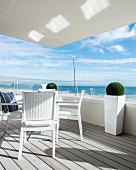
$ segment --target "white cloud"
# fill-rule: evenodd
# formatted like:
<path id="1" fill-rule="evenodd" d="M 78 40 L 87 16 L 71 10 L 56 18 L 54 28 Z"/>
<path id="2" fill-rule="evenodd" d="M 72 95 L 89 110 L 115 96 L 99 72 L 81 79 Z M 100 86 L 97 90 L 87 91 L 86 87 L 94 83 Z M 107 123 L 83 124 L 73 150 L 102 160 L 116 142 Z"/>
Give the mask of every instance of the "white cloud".
<path id="1" fill-rule="evenodd" d="M 66 77 L 70 79 L 72 74 L 68 73 L 69 68 L 72 68 L 72 57 L 69 56 L 73 56 L 72 52 L 74 51 L 67 49 L 53 49 L 38 45 L 37 44 L 29 43 L 19 40 L 4 36 L 0 36 L 0 75 L 11 76 L 21 77 L 28 78 L 40 78 L 51 79 L 52 75 L 56 79 L 65 79 Z M 73 69 L 72 71 L 71 71 L 73 74 Z M 64 73 L 66 74 L 61 74 Z"/>
<path id="2" fill-rule="evenodd" d="M 109 47 L 106 48 L 110 51 L 113 52 L 125 53 L 126 51 L 126 50 L 123 46 L 119 45 L 113 45 Z"/>
<path id="3" fill-rule="evenodd" d="M 3 65 L 3 63 L 6 65 L 10 66 L 14 66 L 16 67 L 20 66 L 24 67 L 28 66 L 33 68 L 33 67 L 37 66 L 42 67 L 64 67 L 67 60 L 69 60 L 70 53 L 72 57 L 72 55 L 70 50 L 61 50 L 53 49 L 42 46 L 36 44 L 24 42 L 25 41 L 18 40 L 8 37 L 4 36 L 0 36 L 0 59 L 0 65 Z M 65 58 L 64 62 L 63 59 L 63 58 Z"/>
<path id="4" fill-rule="evenodd" d="M 106 60 L 102 59 L 104 60 L 100 59 L 80 59 L 77 61 L 75 62 L 85 63 L 89 64 L 90 63 L 94 64 L 93 63 L 108 64 L 118 64 L 116 65 L 121 64 L 125 64 L 136 63 L 136 58 L 127 58 L 125 59 L 120 59 L 110 60 Z"/>
<path id="5" fill-rule="evenodd" d="M 23 41 L 19 40 L 4 36 L 0 36 L 0 57 L 7 58 L 9 59 L 10 58 L 14 56 L 15 58 L 16 56 L 18 60 L 19 59 L 23 58 L 23 59 L 27 58 L 31 58 L 33 59 L 37 57 L 37 58 L 41 58 L 52 59 L 56 59 L 56 60 L 64 57 L 68 55 L 68 53 L 72 53 L 71 52 L 70 50 L 59 50 L 46 47 L 32 43 L 30 43 Z"/>
<path id="6" fill-rule="evenodd" d="M 50 78 L 65 80 L 73 80 L 73 72 L 72 57 L 74 54 L 78 56 L 75 58 L 76 72 L 76 79 L 95 81 L 97 79 L 99 83 L 103 81 L 103 77 L 108 80 L 114 77 L 119 77 L 120 73 L 119 72 L 124 72 L 124 77 L 126 78 L 125 74 L 129 74 L 126 70 L 126 66 L 132 69 L 135 65 L 131 63 L 136 63 L 136 58 L 132 57 L 128 59 L 117 59 L 113 60 L 101 59 L 96 59 L 97 56 L 93 55 L 94 59 L 88 58 L 89 53 L 85 53 L 81 54 L 76 48 L 72 46 L 64 48 L 54 49 L 48 48 L 34 44 L 25 42 L 18 40 L 7 38 L 1 38 L 0 47 L 0 75 L 14 76 L 28 78 L 35 78 L 52 79 Z M 102 46 L 92 46 L 91 49 L 95 52 L 102 53 L 106 52 L 107 48 L 112 46 L 112 50 L 115 44 L 105 44 Z M 115 48 L 121 51 L 122 49 L 116 46 Z M 114 76 L 112 72 L 116 72 Z M 102 58 L 105 58 L 104 54 Z M 83 56 L 81 59 L 81 55 Z M 127 65 L 120 65 L 125 64 Z M 119 45 L 119 43 L 116 44 Z M 135 74 L 135 72 L 132 73 Z M 97 74 L 97 78 L 96 77 Z"/>
<path id="7" fill-rule="evenodd" d="M 105 53 L 103 49 L 101 48 L 97 48 L 95 47 L 90 49 L 92 50 L 90 51 L 99 53 L 104 54 Z"/>
<path id="8" fill-rule="evenodd" d="M 10 58 L 5 58 L 7 59 L 1 58 L 0 59 L 0 66 L 4 65 L 2 64 L 5 63 L 3 64 L 10 66 L 8 67 L 12 66 L 19 67 L 17 66 L 27 67 L 25 66 L 29 67 L 28 66 L 31 68 L 36 67 L 64 67 L 65 65 L 68 61 L 58 60 L 49 59 L 51 60 L 44 58 L 36 58 L 38 57 L 34 58 L 36 57 L 31 58 L 29 57 L 30 58 L 25 58 L 20 60 L 19 58 L 17 59 L 16 57 L 12 57 L 12 59 Z"/>
<path id="9" fill-rule="evenodd" d="M 109 66 L 102 66 L 98 68 L 100 69 L 98 70 L 107 70 L 105 71 L 114 70 L 118 68 L 114 66 L 115 67 L 111 66 L 113 67 Z"/>
<path id="10" fill-rule="evenodd" d="M 136 69 L 131 69 L 128 71 L 136 72 Z"/>
<path id="11" fill-rule="evenodd" d="M 119 78 L 120 81 L 127 82 L 129 80 L 133 81 L 132 80 L 132 77 L 134 77 L 134 74 L 122 71 L 118 72 L 120 71 L 114 71 L 114 74 L 112 70 L 101 70 L 100 72 L 98 71 L 90 71 L 92 72 L 84 71 L 78 72 L 77 78 L 79 79 L 77 80 L 90 80 L 90 84 L 97 84 L 95 85 L 104 84 L 108 84 L 112 81 L 118 81 Z"/>
<path id="12" fill-rule="evenodd" d="M 96 36 L 89 38 L 85 40 L 80 41 L 81 43 L 81 48 L 86 47 L 98 46 L 102 46 L 110 44 L 114 42 L 119 41 L 124 39 L 133 38 L 135 37 L 136 39 L 136 25 L 135 23 L 132 29 L 130 29 L 129 25 L 124 27 L 113 30 L 109 32 L 106 32 Z"/>

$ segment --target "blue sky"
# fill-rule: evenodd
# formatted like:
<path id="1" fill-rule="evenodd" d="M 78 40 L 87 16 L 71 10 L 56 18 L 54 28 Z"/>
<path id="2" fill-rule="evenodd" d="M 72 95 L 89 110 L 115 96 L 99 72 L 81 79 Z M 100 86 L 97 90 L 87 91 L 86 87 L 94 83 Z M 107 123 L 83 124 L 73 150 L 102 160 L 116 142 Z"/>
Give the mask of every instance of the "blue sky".
<path id="1" fill-rule="evenodd" d="M 1 35 L 0 38 L 0 75 L 14 77 L 28 78 L 35 79 L 40 79 L 51 80 L 52 78 L 55 80 L 66 80 L 73 81 L 73 73 L 72 56 L 75 56 L 76 74 L 76 79 L 83 82 L 88 81 L 92 84 L 106 84 L 112 81 L 117 81 L 119 78 L 119 81 L 127 85 L 136 85 L 136 24 L 132 24 L 109 32 L 108 32 L 92 37 L 61 47 L 55 49 L 46 47 L 31 43 L 15 39 Z"/>

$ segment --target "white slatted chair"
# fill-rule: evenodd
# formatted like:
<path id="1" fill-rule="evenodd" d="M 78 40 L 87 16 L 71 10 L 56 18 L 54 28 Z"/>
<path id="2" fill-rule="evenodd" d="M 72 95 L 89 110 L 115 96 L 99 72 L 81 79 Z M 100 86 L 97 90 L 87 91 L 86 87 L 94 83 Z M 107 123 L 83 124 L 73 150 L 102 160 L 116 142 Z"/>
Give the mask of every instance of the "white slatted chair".
<path id="1" fill-rule="evenodd" d="M 83 97 L 85 90 L 82 90 L 79 100 L 77 102 L 73 101 L 74 102 L 67 101 L 69 102 L 58 103 L 59 107 L 59 120 L 61 119 L 65 119 L 78 120 L 80 133 L 81 141 L 83 141 L 82 125 L 81 118 L 81 105 Z M 59 123 L 58 121 L 57 130 L 58 128 L 57 132 L 59 129 Z M 58 137 L 57 135 L 57 139 L 58 141 Z M 71 108 L 72 107 L 74 108 Z"/>
<path id="2" fill-rule="evenodd" d="M 38 89 L 38 92 L 48 92 L 55 91 L 56 93 L 56 101 L 57 103 L 60 99 L 62 102 L 62 98 L 59 98 L 58 95 L 58 91 L 57 91 L 54 89 L 49 89 L 43 88 L 45 89 Z M 58 136 L 58 130 L 56 128 L 56 136 Z M 41 135 L 44 135 L 46 133 L 42 132 L 41 131 Z M 56 115 L 56 120 L 58 120 L 58 117 Z M 58 108 L 56 108 L 57 110 L 58 113 Z M 58 106 L 57 104 L 56 106 Z"/>
<path id="3" fill-rule="evenodd" d="M 57 122 L 55 119 L 56 113 L 56 93 L 55 91 L 43 93 L 35 92 L 24 92 L 23 95 L 23 111 L 21 128 L 20 133 L 20 139 L 19 154 L 18 159 L 21 159 L 22 151 L 22 147 L 24 142 L 26 142 L 26 131 L 42 131 L 51 130 L 52 132 L 52 141 L 53 145 L 52 153 L 52 157 L 55 157 L 55 130 Z"/>
<path id="4" fill-rule="evenodd" d="M 38 89 L 38 92 L 44 92 L 51 91 L 55 91 L 55 89 Z"/>
<path id="5" fill-rule="evenodd" d="M 2 105 L 7 105 L 5 106 L 10 105 L 19 105 L 16 103 L 12 104 L 14 103 L 1 103 L 1 98 L 0 100 L 0 120 L 5 120 L 6 122 L 5 133 L 8 129 L 8 127 L 10 120 L 21 120 L 22 118 L 22 110 L 20 109 L 17 110 L 12 112 L 3 113 L 2 110 Z"/>

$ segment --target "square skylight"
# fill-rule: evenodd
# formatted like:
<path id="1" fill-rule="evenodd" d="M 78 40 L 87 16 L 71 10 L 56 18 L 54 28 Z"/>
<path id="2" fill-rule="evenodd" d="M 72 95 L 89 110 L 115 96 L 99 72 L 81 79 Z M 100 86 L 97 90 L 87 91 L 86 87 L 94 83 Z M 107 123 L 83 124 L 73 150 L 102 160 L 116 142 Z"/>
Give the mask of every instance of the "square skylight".
<path id="1" fill-rule="evenodd" d="M 59 15 L 51 19 L 51 21 L 47 24 L 44 26 L 47 28 L 51 31 L 55 33 L 58 33 L 70 25 L 70 23 L 61 15 Z"/>
<path id="2" fill-rule="evenodd" d="M 95 16 L 95 15 L 99 13 L 103 10 L 109 6 L 110 6 L 110 4 L 109 0 L 88 0 L 79 8 L 81 9 L 86 20 L 88 20 Z"/>
<path id="3" fill-rule="evenodd" d="M 30 31 L 28 37 L 37 42 L 39 42 L 44 36 L 44 35 L 35 30 L 31 30 L 33 31 Z"/>

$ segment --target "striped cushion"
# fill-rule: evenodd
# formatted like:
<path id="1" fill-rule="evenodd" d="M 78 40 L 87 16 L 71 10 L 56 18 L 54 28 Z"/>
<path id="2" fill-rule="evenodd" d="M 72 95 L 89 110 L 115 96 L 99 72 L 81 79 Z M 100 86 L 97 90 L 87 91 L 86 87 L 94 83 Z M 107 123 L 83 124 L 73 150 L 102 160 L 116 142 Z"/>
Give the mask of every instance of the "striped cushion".
<path id="1" fill-rule="evenodd" d="M 0 92 L 1 102 L 2 103 L 17 103 L 13 93 L 12 92 L 8 93 Z M 18 110 L 18 105 L 6 105 L 8 106 L 4 105 L 2 106 L 2 110 L 4 113 L 11 112 Z"/>

